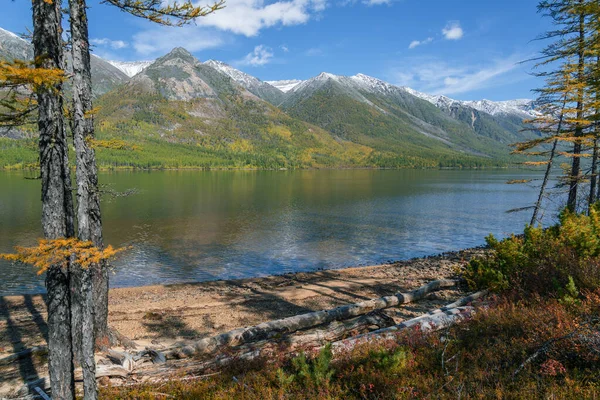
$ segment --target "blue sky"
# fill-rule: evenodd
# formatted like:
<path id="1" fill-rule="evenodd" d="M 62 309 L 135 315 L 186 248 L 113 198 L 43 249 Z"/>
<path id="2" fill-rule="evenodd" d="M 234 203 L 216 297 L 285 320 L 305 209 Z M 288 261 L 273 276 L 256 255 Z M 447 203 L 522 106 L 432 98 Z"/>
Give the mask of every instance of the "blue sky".
<path id="1" fill-rule="evenodd" d="M 324 71 L 342 75 L 367 74 L 398 85 L 406 85 L 428 93 L 437 93 L 464 100 L 485 98 L 495 100 L 532 97 L 531 90 L 542 83 L 530 75 L 532 65 L 518 63 L 536 54 L 544 43 L 531 40 L 550 28 L 549 21 L 536 13 L 537 0 L 273 0 L 227 0 L 225 9 L 197 21 L 196 25 L 166 28 L 128 15 L 97 0 L 88 0 L 90 33 L 96 54 L 105 58 L 125 61 L 154 59 L 179 46 L 185 47 L 201 60 L 215 59 L 224 61 L 263 80 L 306 79 Z M 16 0 L 3 5 L 0 27 L 18 33 L 25 32 L 31 25 L 30 1 Z"/>

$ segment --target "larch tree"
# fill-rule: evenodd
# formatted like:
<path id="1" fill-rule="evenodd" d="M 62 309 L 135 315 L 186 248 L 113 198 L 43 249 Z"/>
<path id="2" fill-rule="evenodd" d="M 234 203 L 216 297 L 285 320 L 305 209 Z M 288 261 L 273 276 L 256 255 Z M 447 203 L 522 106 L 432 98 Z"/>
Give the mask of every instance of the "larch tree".
<path id="1" fill-rule="evenodd" d="M 542 132 L 543 137 L 521 143 L 515 144 L 515 152 L 546 158 L 545 160 L 528 162 L 525 164 L 546 166 L 545 172 L 531 220 L 532 225 L 538 222 L 540 211 L 552 168 L 558 155 L 564 158 L 571 164 L 565 170 L 562 181 L 568 192 L 566 207 L 574 211 L 584 208 L 583 201 L 584 191 L 580 189 L 586 180 L 590 180 L 590 191 L 586 197 L 587 209 L 596 201 L 598 158 L 598 127 L 600 103 L 600 95 L 597 89 L 599 60 L 598 31 L 598 2 L 594 0 L 544 0 L 539 3 L 537 11 L 552 19 L 555 29 L 547 32 L 537 39 L 553 41 L 543 48 L 535 66 L 536 75 L 545 79 L 546 85 L 537 91 L 538 97 L 536 101 L 539 107 L 540 116 L 528 121 L 536 131 Z M 591 156 L 591 164 L 588 174 L 586 168 L 589 164 L 581 161 Z"/>
<path id="2" fill-rule="evenodd" d="M 52 85 L 37 88 L 37 104 L 39 139 L 39 156 L 42 193 L 42 225 L 46 239 L 68 238 L 74 236 L 74 212 L 68 154 L 67 137 L 64 124 L 63 114 L 62 83 L 56 83 Z M 54 264 L 48 268 L 46 279 L 48 318 L 48 336 L 50 383 L 52 388 L 52 397 L 56 399 L 74 399 L 73 352 L 71 340 L 64 340 L 71 337 L 71 316 L 69 267 L 62 264 Z M 61 0 L 32 0 L 33 20 L 33 39 L 35 67 L 53 70 L 63 70 L 63 50 L 61 20 Z"/>
<path id="3" fill-rule="evenodd" d="M 572 210 L 576 210 L 577 206 L 578 187 L 582 180 L 581 167 L 582 147 L 585 140 L 584 135 L 584 106 L 585 87 L 583 83 L 586 79 L 586 15 L 585 0 L 544 0 L 539 3 L 538 11 L 552 19 L 556 29 L 545 33 L 540 39 L 555 39 L 552 43 L 543 49 L 538 66 L 550 66 L 573 57 L 576 68 L 571 84 L 575 89 L 573 94 L 574 106 L 566 105 L 565 115 L 570 115 L 571 121 L 575 123 L 572 138 L 571 167 L 566 180 L 569 189 L 568 194 L 567 207 Z"/>
<path id="4" fill-rule="evenodd" d="M 107 335 L 108 295 L 108 274 L 106 260 L 116 252 L 110 247 L 103 248 L 97 168 L 95 158 L 90 53 L 85 0 L 69 0 L 69 7 L 71 36 L 73 105 L 69 114 L 76 156 L 77 210 L 78 233 L 75 239 L 75 220 L 68 155 L 68 147 L 63 103 L 65 74 L 62 34 L 61 0 L 33 0 L 33 40 L 35 59 L 33 63 L 19 60 L 0 62 L 0 124 L 7 126 L 25 125 L 36 113 L 39 132 L 39 157 L 42 186 L 42 222 L 45 239 L 36 248 L 18 248 L 18 254 L 2 256 L 11 260 L 34 264 L 46 275 L 49 339 L 49 366 L 52 397 L 56 399 L 75 399 L 74 382 L 74 362 L 81 363 L 84 377 L 84 398 L 89 399 L 97 398 L 94 357 L 95 329 L 102 335 Z M 108 0 L 104 1 L 132 14 L 161 24 L 178 26 L 192 22 L 223 7 L 222 1 L 207 8 L 194 6 L 191 2 L 166 4 L 161 0 Z"/>

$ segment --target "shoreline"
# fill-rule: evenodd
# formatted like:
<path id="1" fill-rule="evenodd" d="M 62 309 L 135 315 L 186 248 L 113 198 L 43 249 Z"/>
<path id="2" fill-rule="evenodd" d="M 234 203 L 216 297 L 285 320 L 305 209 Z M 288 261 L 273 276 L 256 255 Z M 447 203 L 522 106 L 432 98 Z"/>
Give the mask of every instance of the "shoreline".
<path id="1" fill-rule="evenodd" d="M 277 278 L 284 278 L 293 279 L 294 276 L 302 274 L 312 274 L 329 271 L 332 272 L 365 268 L 383 268 L 390 266 L 406 264 L 410 264 L 421 260 L 449 258 L 461 253 L 484 251 L 488 246 L 484 244 L 482 245 L 459 250 L 436 253 L 419 257 L 414 257 L 407 259 L 391 260 L 377 264 L 363 264 L 348 266 L 343 266 L 328 268 L 321 268 L 294 272 L 287 272 L 279 274 L 270 274 L 266 275 L 237 278 L 218 278 L 206 280 L 185 280 L 160 284 L 136 285 L 127 285 L 110 287 L 110 291 L 117 290 L 143 288 L 165 287 L 187 285 L 194 285 L 211 284 L 219 282 L 225 283 Z M 44 296 L 46 293 L 45 288 L 44 291 L 15 293 L 11 294 L 0 294 L 0 299 L 5 298 L 28 296 Z"/>
<path id="2" fill-rule="evenodd" d="M 137 344 L 138 348 L 149 346 L 169 346 L 178 341 L 203 338 L 241 327 L 313 311 L 321 310 L 412 290 L 432 280 L 455 277 L 458 269 L 471 259 L 485 253 L 484 246 L 385 264 L 282 274 L 253 278 L 117 288 L 109 289 L 109 325 Z M 43 294 L 0 295 L 0 358 L 33 347 L 46 345 L 46 307 Z M 384 312 L 398 323 L 454 301 L 464 295 L 462 288 L 454 287 L 438 291 L 418 302 L 388 309 Z M 22 376 L 25 366 L 31 375 L 43 376 L 47 374 L 46 358 L 42 356 L 32 359 L 27 366 L 13 364 L 0 368 L 0 395 L 23 384 Z"/>

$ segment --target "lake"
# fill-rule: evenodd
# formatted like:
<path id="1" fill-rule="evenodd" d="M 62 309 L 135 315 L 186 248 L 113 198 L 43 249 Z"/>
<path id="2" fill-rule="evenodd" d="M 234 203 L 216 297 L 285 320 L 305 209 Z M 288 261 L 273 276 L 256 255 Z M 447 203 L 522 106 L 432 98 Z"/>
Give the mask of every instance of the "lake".
<path id="1" fill-rule="evenodd" d="M 530 212 L 506 213 L 509 209 L 531 205 L 536 197 L 536 189 L 525 185 L 506 185 L 506 180 L 539 177 L 539 173 L 520 170 L 310 170 L 306 171 L 193 171 L 109 172 L 101 173 L 100 180 L 106 192 L 134 192 L 126 197 L 104 196 L 102 207 L 106 243 L 117 247 L 132 246 L 114 264 L 111 286 L 116 287 L 260 276 L 290 272 L 373 264 L 445 252 L 484 244 L 484 237 L 490 233 L 501 237 L 521 230 L 530 217 Z M 0 252 L 10 252 L 16 246 L 32 246 L 42 234 L 40 223 L 40 181 L 23 178 L 35 173 L 0 172 Z M 43 279 L 32 267 L 0 261 L 0 295 L 43 292 Z"/>

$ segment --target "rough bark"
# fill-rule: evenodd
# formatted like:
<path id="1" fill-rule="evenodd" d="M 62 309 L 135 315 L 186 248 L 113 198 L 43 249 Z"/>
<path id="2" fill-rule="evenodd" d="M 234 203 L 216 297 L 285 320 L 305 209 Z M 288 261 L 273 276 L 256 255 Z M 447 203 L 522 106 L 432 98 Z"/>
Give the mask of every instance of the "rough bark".
<path id="1" fill-rule="evenodd" d="M 83 241 L 91 241 L 98 249 L 103 247 L 98 180 L 95 154 L 90 142 L 94 135 L 92 108 L 92 87 L 88 27 L 85 0 L 69 0 L 69 8 L 72 50 L 73 88 L 73 113 L 72 130 L 76 155 L 77 212 L 78 230 L 78 238 Z M 77 298 L 79 303 L 76 311 L 81 312 L 73 328 L 77 331 L 77 340 L 79 360 L 82 368 L 85 398 L 92 400 L 97 398 L 94 352 L 95 344 L 95 326 L 104 335 L 107 329 L 107 319 L 95 321 L 96 316 L 107 316 L 107 296 L 103 292 L 108 290 L 107 282 L 103 282 L 105 275 L 101 270 L 106 267 L 103 263 L 81 270 L 80 266 L 74 265 L 79 269 L 78 274 Z M 106 311 L 100 311 L 104 307 Z"/>
<path id="2" fill-rule="evenodd" d="M 427 294 L 442 288 L 456 286 L 456 280 L 435 280 L 409 293 L 400 293 L 349 305 L 342 306 L 332 309 L 318 311 L 267 322 L 252 327 L 236 329 L 213 337 L 202 339 L 191 344 L 181 346 L 165 352 L 166 358 L 182 358 L 192 356 L 211 354 L 224 347 L 234 346 L 263 340 L 329 323 L 336 321 L 345 320 L 365 314 L 375 310 L 383 309 L 415 301 L 424 298 Z"/>
<path id="3" fill-rule="evenodd" d="M 68 161 L 68 149 L 63 117 L 63 105 L 60 93 L 63 88 L 58 83 L 55 87 L 37 92 L 39 138 L 40 172 L 42 187 L 42 224 L 45 237 L 51 239 L 74 236 L 74 218 L 70 176 Z M 50 380 L 53 399 L 74 399 L 74 377 L 73 372 L 70 317 L 70 279 L 69 270 L 56 265 L 49 268 L 46 277 L 48 317 L 48 335 Z M 61 0 L 47 2 L 43 0 L 33 0 L 33 37 L 34 53 L 38 67 L 62 69 L 63 65 L 61 34 Z"/>
<path id="4" fill-rule="evenodd" d="M 97 248 L 103 248 L 103 242 L 97 169 L 95 153 L 90 141 L 94 136 L 91 71 L 88 29 L 85 0 L 69 0 L 73 66 L 73 123 L 72 127 L 76 156 L 77 207 L 78 229 L 79 239 L 92 242 Z M 94 324 L 95 338 L 100 342 L 107 342 L 108 332 L 108 276 L 106 263 L 103 262 L 92 267 L 88 273 L 92 274 L 92 289 L 95 307 Z"/>

